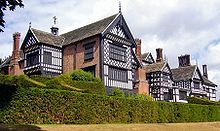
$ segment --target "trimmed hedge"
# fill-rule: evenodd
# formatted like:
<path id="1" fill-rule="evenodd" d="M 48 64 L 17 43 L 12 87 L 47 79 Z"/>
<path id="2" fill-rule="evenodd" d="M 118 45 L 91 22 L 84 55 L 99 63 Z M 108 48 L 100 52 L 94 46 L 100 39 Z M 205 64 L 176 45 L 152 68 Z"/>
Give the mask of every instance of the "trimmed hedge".
<path id="1" fill-rule="evenodd" d="M 76 70 L 71 73 L 63 74 L 62 74 L 56 77 L 50 78 L 42 76 L 32 76 L 31 79 L 38 81 L 46 85 L 47 86 L 42 88 L 51 89 L 68 90 L 73 91 L 87 93 L 97 94 L 102 95 L 106 95 L 106 91 L 105 87 L 103 83 L 99 78 L 95 78 L 91 73 L 86 72 L 82 70 Z M 80 76 L 81 75 L 83 76 Z"/>
<path id="2" fill-rule="evenodd" d="M 214 121 L 220 121 L 220 110 L 219 106 L 190 104 L 178 103 L 159 102 L 137 99 L 117 97 L 113 97 L 90 94 L 79 93 L 62 90 L 48 89 L 28 88 L 17 88 L 16 92 L 8 103 L 9 106 L 7 106 L 0 108 L 0 123 L 9 124 L 49 124 L 53 123 L 72 124 L 86 124 L 109 123 L 141 123 L 164 122 L 191 122 Z"/>
<path id="3" fill-rule="evenodd" d="M 207 98 L 206 98 L 192 97 L 188 97 L 187 99 L 188 103 L 196 104 L 209 105 L 215 105 L 220 106 L 220 102 L 208 100 Z"/>

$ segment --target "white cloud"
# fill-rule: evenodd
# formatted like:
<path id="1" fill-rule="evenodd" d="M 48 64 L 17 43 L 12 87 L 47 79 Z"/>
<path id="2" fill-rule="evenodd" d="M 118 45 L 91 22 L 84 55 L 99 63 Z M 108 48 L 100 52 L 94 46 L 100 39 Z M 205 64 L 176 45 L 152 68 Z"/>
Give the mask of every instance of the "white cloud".
<path id="1" fill-rule="evenodd" d="M 171 0 L 167 1 L 163 0 L 147 0 L 149 1 L 141 0 L 122 0 L 122 12 L 134 36 L 142 39 L 142 52 L 151 52 L 155 57 L 155 48 L 162 47 L 170 63 L 171 67 L 175 67 L 178 65 L 177 56 L 184 54 L 191 54 L 192 63 L 195 64 L 196 59 L 200 65 L 207 64 L 209 69 L 209 78 L 215 82 L 220 86 L 220 64 L 219 60 L 220 44 L 219 45 L 220 37 L 220 12 L 219 10 L 220 4 L 219 0 Z M 118 0 L 83 0 L 79 1 L 73 0 L 72 1 L 66 0 L 47 0 L 43 1 L 29 0 L 24 2 L 25 6 L 23 9 L 18 9 L 13 12 L 7 12 L 5 17 L 7 22 L 5 32 L 0 34 L 0 57 L 5 57 L 11 53 L 12 36 L 13 32 L 22 32 L 22 40 L 28 28 L 28 24 L 31 20 L 33 28 L 37 28 L 49 32 L 53 23 L 52 16 L 58 16 L 58 26 L 60 29 L 60 33 L 64 33 L 103 18 L 114 14 L 118 12 Z"/>

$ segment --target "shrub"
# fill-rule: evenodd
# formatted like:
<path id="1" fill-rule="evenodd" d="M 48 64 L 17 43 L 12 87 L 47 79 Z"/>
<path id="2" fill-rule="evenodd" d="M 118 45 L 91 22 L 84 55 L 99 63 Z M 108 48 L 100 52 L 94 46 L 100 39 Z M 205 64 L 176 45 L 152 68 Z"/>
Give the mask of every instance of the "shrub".
<path id="1" fill-rule="evenodd" d="M 106 95 L 106 92 L 105 87 L 101 80 L 100 79 L 99 81 L 97 77 L 96 79 L 98 80 L 95 81 L 82 81 L 72 80 L 71 73 L 67 74 L 63 74 L 53 78 L 46 82 L 47 88 L 52 89 L 58 89 L 74 91 L 88 93 L 104 95 Z"/>
<path id="2" fill-rule="evenodd" d="M 54 78 L 51 77 L 48 77 L 40 75 L 34 75 L 30 77 L 31 79 L 42 83 L 44 84 L 48 83 L 46 82 L 50 80 Z"/>
<path id="3" fill-rule="evenodd" d="M 188 103 L 196 104 L 209 105 L 216 105 L 220 106 L 220 102 L 208 100 L 207 98 L 193 97 L 188 97 L 187 99 Z"/>
<path id="4" fill-rule="evenodd" d="M 40 82 L 38 82 L 29 78 L 28 76 L 24 75 L 17 76 L 7 75 L 0 75 L 0 84 L 7 86 L 16 86 L 24 88 L 35 87 L 46 87 L 46 85 Z"/>
<path id="5" fill-rule="evenodd" d="M 31 79 L 42 82 L 42 83 L 46 85 L 46 87 L 39 87 L 41 88 L 54 89 L 65 90 L 81 92 L 86 93 L 98 94 L 102 95 L 106 95 L 106 92 L 105 87 L 103 83 L 99 78 L 95 78 L 94 76 L 90 76 L 91 74 L 92 73 L 85 72 L 81 70 L 77 70 L 72 73 L 62 74 L 56 77 L 51 78 L 39 76 L 32 76 Z M 78 79 L 79 80 L 75 80 L 71 77 L 74 76 L 78 76 L 75 78 L 79 78 L 81 73 L 84 74 L 88 74 L 86 75 L 85 75 L 81 78 L 85 78 L 87 79 L 82 80 Z M 88 77 L 84 77 L 88 75 L 91 78 L 89 79 L 93 81 L 87 81 L 85 80 L 89 80 Z"/>
<path id="6" fill-rule="evenodd" d="M 132 94 L 127 97 L 134 99 L 141 100 L 153 101 L 153 98 L 150 96 L 146 94 Z"/>
<path id="7" fill-rule="evenodd" d="M 80 69 L 78 70 L 76 70 L 71 73 L 72 80 L 81 81 L 96 81 L 96 82 L 101 80 L 99 79 L 94 77 L 93 74 L 89 73 L 91 72 L 86 72 Z"/>
<path id="8" fill-rule="evenodd" d="M 109 96 L 123 97 L 125 97 L 125 95 L 123 91 L 118 88 L 114 87 L 110 92 Z"/>

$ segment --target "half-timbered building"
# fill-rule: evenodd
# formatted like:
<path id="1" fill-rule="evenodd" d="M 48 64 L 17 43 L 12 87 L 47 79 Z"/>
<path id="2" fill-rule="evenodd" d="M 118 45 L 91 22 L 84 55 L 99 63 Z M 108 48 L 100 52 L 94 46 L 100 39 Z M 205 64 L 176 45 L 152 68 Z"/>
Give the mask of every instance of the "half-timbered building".
<path id="1" fill-rule="evenodd" d="M 203 83 L 203 89 L 206 90 L 207 96 L 208 99 L 214 101 L 216 100 L 216 93 L 217 89 L 216 91 L 217 85 L 208 79 L 208 72 L 207 65 L 203 65 L 202 68 L 203 66 L 203 77 L 202 75 Z"/>
<path id="2" fill-rule="evenodd" d="M 54 26 L 52 26 L 50 33 L 36 29 L 30 27 L 23 41 L 20 49 L 22 53 L 22 58 L 23 66 L 22 71 L 29 76 L 34 75 L 42 75 L 51 77 L 56 76 L 62 73 L 67 73 L 77 69 L 82 69 L 90 72 L 96 77 L 100 77 L 103 81 L 106 87 L 108 92 L 114 87 L 118 87 L 124 90 L 129 92 L 133 92 L 137 87 L 140 77 L 136 75 L 140 67 L 141 69 L 141 63 L 138 59 L 135 52 L 137 46 L 132 34 L 121 12 L 119 13 L 88 25 L 82 27 L 66 33 L 59 35 L 59 29 L 56 25 L 56 19 L 54 16 Z M 18 44 L 15 45 L 19 47 Z"/>
<path id="3" fill-rule="evenodd" d="M 113 87 L 118 87 L 125 90 L 133 90 L 134 86 L 135 76 L 136 69 L 141 66 L 134 53 L 136 46 L 136 44 L 132 34 L 131 33 L 122 14 L 120 13 L 117 14 L 96 22 L 72 31 L 66 33 L 60 36 L 65 37 L 63 47 L 63 73 L 69 72 L 76 69 L 81 69 L 92 72 L 94 76 L 102 78 L 108 90 Z"/>
<path id="4" fill-rule="evenodd" d="M 207 92 L 206 91 L 203 87 L 203 80 L 202 75 L 197 65 L 191 65 L 190 62 L 190 55 L 186 55 L 178 57 L 179 59 L 179 67 L 174 69 L 172 69 L 172 72 L 174 81 L 174 85 L 179 87 L 179 100 L 182 101 L 186 101 L 188 96 L 206 97 L 207 96 Z"/>
<path id="5" fill-rule="evenodd" d="M 50 33 L 33 28 L 29 28 L 20 48 L 19 44 L 20 38 L 20 33 L 14 33 L 13 38 L 14 42 L 12 55 L 0 65 L 1 73 L 8 74 L 18 75 L 23 73 L 29 76 L 34 75 L 42 75 L 51 77 L 59 75 L 59 74 L 71 72 L 75 70 L 80 69 L 90 72 L 96 77 L 101 78 L 106 87 L 108 93 L 112 88 L 117 87 L 127 92 L 144 93 L 149 93 L 156 100 L 162 100 L 176 102 L 186 101 L 187 96 L 194 96 L 207 97 L 211 100 L 215 100 L 216 90 L 217 85 L 212 82 L 208 79 L 207 73 L 201 74 L 198 67 L 194 65 L 190 65 L 190 60 L 189 55 L 179 57 L 179 67 L 171 70 L 169 64 L 163 60 L 162 49 L 156 49 L 157 53 L 157 57 L 155 61 L 151 53 L 146 53 L 141 56 L 141 39 L 134 39 L 134 38 L 121 12 L 119 13 L 82 27 L 63 34 L 59 35 L 59 29 L 56 25 L 56 19 L 54 16 L 54 24 L 51 29 Z"/>
<path id="6" fill-rule="evenodd" d="M 25 38 L 21 46 L 21 50 L 23 51 L 24 57 L 24 66 L 23 70 L 25 74 L 29 75 L 39 75 L 52 76 L 56 76 L 62 73 L 62 46 L 64 38 L 53 34 L 51 33 L 47 33 L 36 29 L 30 28 L 27 33 Z"/>
<path id="7" fill-rule="evenodd" d="M 146 72 L 146 80 L 148 81 L 149 85 L 149 92 L 152 97 L 156 100 L 161 100 L 165 101 L 176 102 L 178 98 L 177 99 L 178 94 L 178 90 L 177 88 L 173 86 L 173 82 L 172 73 L 169 64 L 163 60 L 162 51 L 161 47 L 160 49 L 159 47 L 157 50 L 156 48 L 157 54 L 157 56 L 156 63 L 153 63 L 153 57 L 148 54 L 147 57 L 149 59 L 143 59 L 142 61 L 146 62 L 148 64 L 144 65 L 144 68 Z M 144 58 L 146 58 L 145 56 Z"/>

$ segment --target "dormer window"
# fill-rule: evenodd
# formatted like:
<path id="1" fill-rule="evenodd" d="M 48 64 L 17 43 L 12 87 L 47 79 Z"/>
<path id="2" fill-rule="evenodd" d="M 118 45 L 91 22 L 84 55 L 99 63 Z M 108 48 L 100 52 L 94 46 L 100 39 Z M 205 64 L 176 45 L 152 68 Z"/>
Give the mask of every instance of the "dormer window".
<path id="1" fill-rule="evenodd" d="M 94 55 L 94 46 L 95 42 L 91 42 L 84 45 L 84 58 L 85 62 L 86 60 L 90 60 L 94 58 L 93 53 Z"/>

